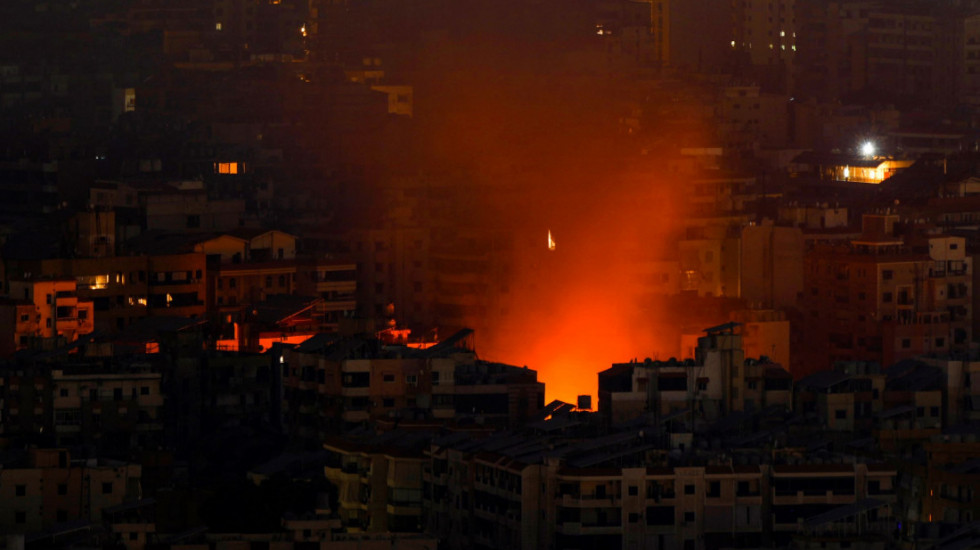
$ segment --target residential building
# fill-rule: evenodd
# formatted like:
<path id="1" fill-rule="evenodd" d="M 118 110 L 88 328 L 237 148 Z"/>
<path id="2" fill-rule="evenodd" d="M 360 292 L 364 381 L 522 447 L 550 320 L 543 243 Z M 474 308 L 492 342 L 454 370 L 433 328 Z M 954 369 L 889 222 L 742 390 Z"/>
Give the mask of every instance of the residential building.
<path id="1" fill-rule="evenodd" d="M 800 352 L 794 354 L 798 361 L 793 372 L 812 372 L 826 368 L 836 361 L 875 361 L 882 365 L 890 365 L 901 359 L 927 353 L 965 350 L 972 337 L 972 259 L 965 254 L 965 240 L 961 237 L 928 234 L 921 239 L 903 238 L 895 235 L 896 214 L 864 215 L 864 235 L 846 245 L 815 246 L 806 252 L 804 272 L 805 285 L 801 306 L 807 325 Z"/>
<path id="2" fill-rule="evenodd" d="M 8 323 L 3 339 L 13 343 L 14 349 L 23 349 L 34 346 L 39 346 L 58 342 L 65 343 L 75 342 L 79 337 L 93 332 L 95 324 L 94 306 L 92 300 L 78 299 L 77 282 L 73 279 L 52 279 L 31 277 L 23 279 L 10 280 L 7 286 L 9 295 L 13 300 L 4 306 Z"/>
<path id="3" fill-rule="evenodd" d="M 662 419 L 675 415 L 691 418 L 692 422 L 713 421 L 731 412 L 758 410 L 775 405 L 790 409 L 792 388 L 789 374 L 778 365 L 770 362 L 744 358 L 741 331 L 737 332 L 738 322 L 705 329 L 706 335 L 698 339 L 693 359 L 619 363 L 599 373 L 599 412 L 606 424 L 617 424 L 650 413 Z"/>
<path id="4" fill-rule="evenodd" d="M 339 513 L 344 529 L 349 532 L 422 532 L 422 470 L 427 460 L 421 452 L 429 437 L 390 433 L 364 441 L 353 441 L 336 438 L 329 439 L 323 444 L 328 456 L 324 472 L 327 480 L 337 486 Z"/>
<path id="5" fill-rule="evenodd" d="M 24 457 L 4 458 L 0 478 L 0 528 L 5 533 L 27 533 L 38 532 L 58 524 L 76 520 L 101 521 L 105 509 L 139 498 L 140 465 L 101 459 L 72 460 L 67 450 L 31 448 Z"/>
<path id="6" fill-rule="evenodd" d="M 435 420 L 439 423 L 469 421 L 488 427 L 514 426 L 529 419 L 543 406 L 544 389 L 534 370 L 477 360 L 472 345 L 472 330 L 458 333 L 431 347 L 419 349 L 400 344 L 388 345 L 376 338 L 361 336 L 353 337 L 336 334 L 320 334 L 291 349 L 284 349 L 279 357 L 284 374 L 284 406 L 285 424 L 290 433 L 302 439 L 318 439 L 364 422 L 394 419 L 406 422 L 414 420 Z"/>

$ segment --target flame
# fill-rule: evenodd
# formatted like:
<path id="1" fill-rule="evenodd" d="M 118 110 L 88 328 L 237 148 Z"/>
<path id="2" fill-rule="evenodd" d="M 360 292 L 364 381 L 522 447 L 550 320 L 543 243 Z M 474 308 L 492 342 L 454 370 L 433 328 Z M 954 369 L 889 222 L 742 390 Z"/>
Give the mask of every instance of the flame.
<path id="1" fill-rule="evenodd" d="M 556 249 L 556 244 L 552 237 L 551 231 L 549 229 L 548 231 L 548 242 L 547 246 L 549 251 L 555 251 Z"/>

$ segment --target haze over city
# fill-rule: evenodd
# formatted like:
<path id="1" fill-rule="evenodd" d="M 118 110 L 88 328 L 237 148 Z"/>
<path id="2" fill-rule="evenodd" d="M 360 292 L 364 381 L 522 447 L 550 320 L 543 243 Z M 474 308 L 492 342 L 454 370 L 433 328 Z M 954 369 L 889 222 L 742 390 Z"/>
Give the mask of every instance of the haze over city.
<path id="1" fill-rule="evenodd" d="M 980 240 L 980 0 L 39 0 L 0 4 L 0 543 L 0 550 L 103 548 L 134 550 L 533 549 L 959 549 L 979 547 L 980 347 L 974 262 Z"/>

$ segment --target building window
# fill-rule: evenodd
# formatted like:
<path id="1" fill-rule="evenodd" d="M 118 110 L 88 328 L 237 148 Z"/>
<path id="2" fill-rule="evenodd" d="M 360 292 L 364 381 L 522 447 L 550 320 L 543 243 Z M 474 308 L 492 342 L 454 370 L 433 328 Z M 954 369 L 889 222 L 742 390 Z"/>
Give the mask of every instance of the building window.
<path id="1" fill-rule="evenodd" d="M 637 523 L 639 519 L 639 515 L 640 514 L 631 512 L 630 514 L 629 512 L 628 519 L 629 523 Z"/>
<path id="2" fill-rule="evenodd" d="M 845 419 L 847 418 L 847 414 L 846 410 L 842 409 L 839 409 L 835 410 L 835 418 L 840 420 L 841 419 Z"/>
<path id="3" fill-rule="evenodd" d="M 22 511 L 15 511 L 15 523 L 18 524 L 22 524 L 26 523 L 26 512 Z"/>
<path id="4" fill-rule="evenodd" d="M 383 401 L 383 407 L 388 408 L 394 407 L 395 403 L 393 398 L 384 398 Z"/>
<path id="5" fill-rule="evenodd" d="M 394 374 L 383 374 L 383 381 L 386 383 L 392 383 L 396 380 Z"/>
<path id="6" fill-rule="evenodd" d="M 633 485 L 629 485 L 631 486 L 628 486 L 628 495 L 631 496 L 637 496 L 638 494 L 638 486 Z"/>
<path id="7" fill-rule="evenodd" d="M 911 346 L 911 340 L 909 339 L 902 339 L 901 343 L 901 347 L 904 349 L 909 349 Z"/>
<path id="8" fill-rule="evenodd" d="M 935 417 L 939 417 L 940 413 L 939 408 L 938 406 L 934 406 L 930 407 L 930 416 Z"/>
<path id="9" fill-rule="evenodd" d="M 26 485 L 20 484 L 16 485 L 15 486 L 15 496 L 26 496 Z"/>
<path id="10" fill-rule="evenodd" d="M 193 215 L 187 215 L 186 222 L 186 228 L 200 228 L 200 216 L 195 214 Z"/>
<path id="11" fill-rule="evenodd" d="M 688 495 L 692 495 L 695 494 L 695 485 L 691 484 L 686 484 L 684 487 L 684 494 Z"/>
<path id="12" fill-rule="evenodd" d="M 67 388 L 60 388 L 59 391 L 59 396 L 62 397 L 68 397 L 69 392 Z"/>
<path id="13" fill-rule="evenodd" d="M 68 520 L 68 514 L 67 510 L 61 509 L 56 510 L 56 521 L 60 523 L 67 522 Z"/>
<path id="14" fill-rule="evenodd" d="M 103 494 L 111 494 L 113 491 L 113 483 L 111 482 L 103 482 L 101 487 L 102 493 Z"/>
<path id="15" fill-rule="evenodd" d="M 67 484 L 63 483 L 61 483 L 57 485 L 57 494 L 60 495 L 67 495 Z"/>
<path id="16" fill-rule="evenodd" d="M 890 280 L 893 279 L 893 270 L 883 270 L 882 273 L 882 279 L 886 280 Z"/>
<path id="17" fill-rule="evenodd" d="M 695 521 L 695 513 L 692 511 L 685 511 L 684 514 L 684 521 L 687 522 L 691 522 Z"/>
<path id="18" fill-rule="evenodd" d="M 113 393 L 113 397 L 114 401 L 121 401 L 123 398 L 122 388 L 114 388 Z"/>
<path id="19" fill-rule="evenodd" d="M 145 396 L 150 394 L 150 388 L 146 386 L 141 386 L 140 390 L 140 394 Z"/>

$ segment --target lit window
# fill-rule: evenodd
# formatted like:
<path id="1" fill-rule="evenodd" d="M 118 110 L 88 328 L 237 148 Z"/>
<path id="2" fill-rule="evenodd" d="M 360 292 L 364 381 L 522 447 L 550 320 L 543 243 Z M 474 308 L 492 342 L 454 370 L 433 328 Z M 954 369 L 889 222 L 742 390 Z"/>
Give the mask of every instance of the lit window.
<path id="1" fill-rule="evenodd" d="M 222 30 L 222 24 L 221 22 L 217 22 L 215 25 L 215 30 L 220 31 Z"/>
<path id="2" fill-rule="evenodd" d="M 239 173 L 238 163 L 232 162 L 226 163 L 215 163 L 215 172 L 221 174 L 235 174 Z"/>

